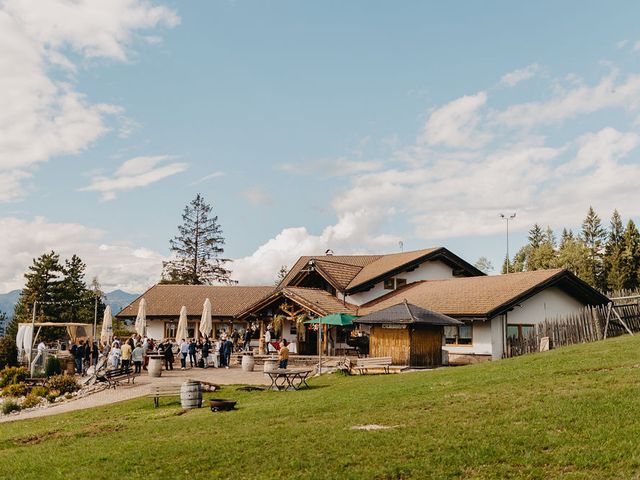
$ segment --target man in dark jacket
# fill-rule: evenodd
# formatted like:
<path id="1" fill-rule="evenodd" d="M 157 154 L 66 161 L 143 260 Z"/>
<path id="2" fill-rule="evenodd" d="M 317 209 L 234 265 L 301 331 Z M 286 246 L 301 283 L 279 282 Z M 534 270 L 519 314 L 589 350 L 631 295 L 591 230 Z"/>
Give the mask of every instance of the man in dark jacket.
<path id="1" fill-rule="evenodd" d="M 224 358 L 224 366 L 228 369 L 230 365 L 230 359 L 233 348 L 233 343 L 228 337 L 224 342 L 222 346 L 222 355 Z"/>
<path id="2" fill-rule="evenodd" d="M 170 340 L 166 340 L 162 345 L 163 354 L 165 362 L 165 370 L 173 370 L 173 365 L 174 357 L 172 349 L 173 346 Z"/>
<path id="3" fill-rule="evenodd" d="M 197 365 L 196 358 L 196 347 L 197 347 L 195 339 L 192 339 L 188 346 L 188 351 L 190 363 L 191 368 L 193 368 L 195 363 L 196 366 Z"/>
<path id="4" fill-rule="evenodd" d="M 205 338 L 204 342 L 203 342 L 201 351 L 203 362 L 203 366 L 204 368 L 208 368 L 208 358 L 211 347 L 211 344 L 208 338 Z"/>

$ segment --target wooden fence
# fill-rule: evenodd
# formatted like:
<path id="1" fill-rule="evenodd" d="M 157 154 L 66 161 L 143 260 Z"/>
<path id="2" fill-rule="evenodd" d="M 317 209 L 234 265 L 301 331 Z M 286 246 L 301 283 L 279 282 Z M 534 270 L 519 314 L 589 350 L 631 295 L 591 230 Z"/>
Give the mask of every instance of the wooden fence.
<path id="1" fill-rule="evenodd" d="M 618 317 L 618 315 L 630 330 L 635 333 L 640 331 L 640 303 L 624 303 L 616 300 L 614 310 L 609 314 L 609 305 L 594 307 L 587 307 L 582 311 L 567 315 L 550 318 L 539 324 L 526 335 L 521 338 L 507 337 L 505 357 L 511 357 L 539 351 L 541 339 L 545 337 L 549 337 L 549 347 L 553 348 L 580 343 L 592 342 L 604 339 L 607 315 L 609 315 L 609 323 L 606 333 L 607 338 L 629 333 Z"/>

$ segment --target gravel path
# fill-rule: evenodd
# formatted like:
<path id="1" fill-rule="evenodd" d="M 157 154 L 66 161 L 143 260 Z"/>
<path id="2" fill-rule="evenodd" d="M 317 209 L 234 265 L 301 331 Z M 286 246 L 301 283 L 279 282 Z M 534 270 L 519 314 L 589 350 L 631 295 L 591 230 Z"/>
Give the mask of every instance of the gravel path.
<path id="1" fill-rule="evenodd" d="M 199 380 L 224 385 L 240 384 L 263 385 L 269 385 L 269 381 L 261 371 L 245 372 L 239 367 L 233 367 L 229 369 L 218 369 L 214 368 L 204 369 L 193 368 L 183 371 L 179 369 L 171 371 L 163 371 L 161 377 L 157 378 L 149 377 L 146 372 L 136 378 L 135 383 L 130 385 L 125 382 L 114 389 L 107 389 L 82 398 L 67 401 L 44 408 L 40 408 L 19 414 L 0 417 L 0 423 L 40 417 L 106 405 L 147 395 L 151 384 L 180 384 L 187 379 Z"/>

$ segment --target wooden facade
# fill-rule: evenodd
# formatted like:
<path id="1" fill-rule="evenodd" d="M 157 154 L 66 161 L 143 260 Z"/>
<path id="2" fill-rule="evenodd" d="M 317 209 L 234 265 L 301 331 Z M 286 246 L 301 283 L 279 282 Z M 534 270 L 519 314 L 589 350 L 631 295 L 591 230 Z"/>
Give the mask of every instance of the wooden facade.
<path id="1" fill-rule="evenodd" d="M 433 325 L 402 325 L 394 324 L 391 329 L 384 325 L 376 325 L 371 327 L 370 342 L 370 357 L 391 357 L 394 365 L 406 365 L 414 367 L 434 367 L 442 365 L 442 350 L 443 326 Z"/>

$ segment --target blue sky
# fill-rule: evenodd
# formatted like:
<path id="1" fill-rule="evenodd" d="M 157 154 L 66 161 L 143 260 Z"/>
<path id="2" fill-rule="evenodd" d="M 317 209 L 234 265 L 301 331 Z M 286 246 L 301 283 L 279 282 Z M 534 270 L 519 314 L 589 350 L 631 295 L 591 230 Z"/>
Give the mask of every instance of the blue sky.
<path id="1" fill-rule="evenodd" d="M 226 254 L 235 260 L 235 276 L 243 283 L 270 283 L 280 264 L 291 265 L 298 255 L 322 253 L 328 247 L 339 253 L 395 252 L 403 240 L 405 250 L 443 244 L 471 262 L 486 255 L 498 266 L 505 251 L 504 225 L 497 213 L 514 211 L 512 251 L 522 244 L 533 221 L 557 228 L 578 225 L 591 203 L 606 221 L 617 206 L 626 219 L 640 215 L 637 188 L 640 104 L 638 5 L 634 2 L 535 2 L 404 2 L 170 1 L 113 0 L 105 10 L 97 1 L 82 1 L 71 7 L 65 0 L 0 0 L 0 68 L 14 73 L 0 82 L 0 104 L 10 105 L 0 117 L 0 226 L 6 232 L 0 243 L 7 259 L 0 268 L 0 292 L 21 286 L 22 274 L 33 257 L 52 247 L 66 255 L 78 252 L 106 287 L 139 290 L 155 282 L 184 205 L 199 191 L 214 207 L 227 237 Z"/>

